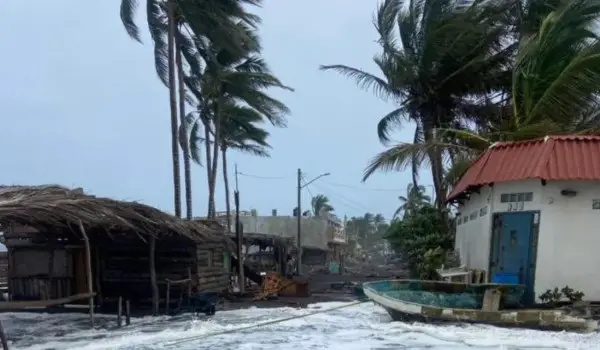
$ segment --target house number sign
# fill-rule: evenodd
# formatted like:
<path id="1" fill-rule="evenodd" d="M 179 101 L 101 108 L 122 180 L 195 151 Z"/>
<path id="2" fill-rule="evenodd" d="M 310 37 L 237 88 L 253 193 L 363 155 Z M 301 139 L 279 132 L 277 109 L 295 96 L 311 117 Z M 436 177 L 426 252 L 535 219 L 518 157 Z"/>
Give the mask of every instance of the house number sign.
<path id="1" fill-rule="evenodd" d="M 513 203 L 508 203 L 508 210 L 509 212 L 522 211 L 524 210 L 524 202 L 515 202 Z"/>

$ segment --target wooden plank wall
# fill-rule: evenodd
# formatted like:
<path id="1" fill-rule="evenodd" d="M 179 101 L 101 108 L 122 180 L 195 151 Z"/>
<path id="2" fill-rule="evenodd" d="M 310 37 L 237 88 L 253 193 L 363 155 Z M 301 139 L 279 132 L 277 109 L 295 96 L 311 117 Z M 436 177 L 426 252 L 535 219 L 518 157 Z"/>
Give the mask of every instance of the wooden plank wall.
<path id="1" fill-rule="evenodd" d="M 152 293 L 150 282 L 149 257 L 149 250 L 147 245 L 140 245 L 134 246 L 120 245 L 104 246 L 100 248 L 100 269 L 101 293 L 103 298 L 115 299 L 120 296 L 132 300 L 146 301 L 151 299 Z M 186 245 L 173 244 L 174 242 L 157 241 L 155 264 L 160 296 L 164 297 L 166 293 L 166 280 L 179 280 L 188 278 L 188 272 L 195 273 L 195 265 L 194 246 L 190 245 L 188 240 Z"/>
<path id="2" fill-rule="evenodd" d="M 11 300 L 43 300 L 67 297 L 74 294 L 72 288 L 74 278 L 73 271 L 73 264 L 71 251 L 64 249 L 49 249 L 32 246 L 28 247 L 10 248 L 10 286 Z"/>
<path id="3" fill-rule="evenodd" d="M 230 275 L 229 268 L 224 265 L 224 256 L 225 250 L 223 246 L 219 245 L 203 245 L 197 247 L 197 261 L 198 265 L 197 274 L 197 285 L 199 291 L 206 291 L 217 292 L 226 291 L 229 287 Z"/>

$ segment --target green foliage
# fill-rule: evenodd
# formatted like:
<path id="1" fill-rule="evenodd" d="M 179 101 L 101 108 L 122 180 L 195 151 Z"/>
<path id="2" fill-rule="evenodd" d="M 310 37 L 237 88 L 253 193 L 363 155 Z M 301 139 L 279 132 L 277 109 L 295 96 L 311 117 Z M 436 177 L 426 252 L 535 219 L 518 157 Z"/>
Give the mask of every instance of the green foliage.
<path id="1" fill-rule="evenodd" d="M 311 201 L 311 205 L 314 217 L 315 216 L 321 216 L 326 213 L 332 213 L 334 210 L 333 206 L 330 204 L 330 200 L 327 196 L 322 194 L 317 194 L 319 195 L 314 196 Z"/>
<path id="2" fill-rule="evenodd" d="M 360 217 L 352 217 L 347 220 L 345 230 L 350 240 L 358 243 L 365 249 L 377 248 L 382 240 L 389 227 L 389 226 L 382 214 L 375 214 L 368 212 Z"/>
<path id="3" fill-rule="evenodd" d="M 566 286 L 561 289 L 557 287 L 553 289 L 549 289 L 538 297 L 543 303 L 549 306 L 554 306 L 558 303 L 562 301 L 566 298 L 569 302 L 573 303 L 582 300 L 585 295 L 582 291 L 576 291 L 568 286 Z"/>
<path id="4" fill-rule="evenodd" d="M 597 24 L 600 19 L 600 0 L 475 1 L 471 6 L 458 6 L 459 2 L 450 0 L 384 0 L 379 3 L 374 20 L 380 47 L 374 58 L 377 74 L 340 64 L 323 66 L 323 70 L 332 70 L 355 81 L 359 87 L 395 104 L 395 109 L 382 117 L 378 125 L 378 136 L 387 149 L 372 158 L 365 170 L 364 180 L 377 171 L 401 171 L 412 168 L 415 185 L 421 168 L 430 167 L 436 194 L 435 198 L 438 209 L 445 209 L 445 197 L 470 162 L 496 142 L 525 140 L 559 134 L 600 134 L 600 103 L 598 92 L 600 81 L 600 40 Z M 394 129 L 408 122 L 416 124 L 413 140 L 391 144 Z"/>
<path id="5" fill-rule="evenodd" d="M 406 216 L 407 215 L 413 215 L 417 210 L 423 206 L 431 203 L 431 197 L 426 194 L 425 186 L 416 186 L 412 183 L 407 185 L 407 195 L 398 197 L 402 204 L 395 212 L 393 216 L 394 218 L 398 216 L 402 213 Z"/>
<path id="6" fill-rule="evenodd" d="M 405 216 L 402 220 L 397 220 L 392 223 L 385 237 L 396 251 L 406 256 L 412 276 L 424 280 L 429 280 L 438 278 L 435 270 L 445 263 L 448 252 L 453 249 L 454 239 L 453 233 L 448 229 L 449 225 L 435 208 L 429 205 L 426 205 L 417 210 L 414 214 Z"/>

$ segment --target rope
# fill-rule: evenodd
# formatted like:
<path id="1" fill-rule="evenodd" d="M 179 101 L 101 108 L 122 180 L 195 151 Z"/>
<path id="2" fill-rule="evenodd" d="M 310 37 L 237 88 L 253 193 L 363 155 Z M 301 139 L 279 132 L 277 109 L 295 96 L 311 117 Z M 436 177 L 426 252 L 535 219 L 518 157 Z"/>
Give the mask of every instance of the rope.
<path id="1" fill-rule="evenodd" d="M 244 327 L 206 334 L 184 338 L 164 343 L 168 347 L 172 347 L 184 343 L 205 339 L 211 337 L 233 333 L 280 323 L 292 320 L 297 319 L 308 317 L 313 315 L 325 313 L 349 307 L 358 305 L 364 303 L 370 302 L 370 300 L 365 300 L 361 301 L 357 301 L 350 304 L 340 306 L 316 311 L 311 313 L 289 317 L 288 318 L 278 319 Z"/>

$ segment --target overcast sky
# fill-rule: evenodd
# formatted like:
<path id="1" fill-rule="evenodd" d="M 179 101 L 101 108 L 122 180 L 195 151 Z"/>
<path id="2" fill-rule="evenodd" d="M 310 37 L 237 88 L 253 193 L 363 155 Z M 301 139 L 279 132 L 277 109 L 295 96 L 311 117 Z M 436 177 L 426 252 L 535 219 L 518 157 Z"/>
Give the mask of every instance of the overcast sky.
<path id="1" fill-rule="evenodd" d="M 0 112 L 3 130 L 0 145 L 3 166 L 0 175 L 0 184 L 55 184 L 79 186 L 96 195 L 143 202 L 168 211 L 173 211 L 168 91 L 156 77 L 153 65 L 152 50 L 143 20 L 144 12 L 139 16 L 146 38 L 144 46 L 132 41 L 125 32 L 119 20 L 119 0 L 91 1 L 69 0 L 46 1 L 36 0 L 32 2 L 5 1 L 0 4 L 3 19 L 0 23 L 2 62 L 0 66 Z M 275 91 L 275 96 L 288 104 L 292 111 L 287 129 L 273 130 L 270 141 L 274 149 L 270 160 L 231 153 L 229 171 L 233 185 L 233 164 L 237 163 L 240 172 L 265 178 L 239 176 L 242 209 L 257 209 L 259 214 L 268 215 L 276 207 L 281 215 L 290 213 L 296 202 L 296 168 L 301 167 L 309 178 L 328 171 L 332 175 L 316 182 L 303 192 L 303 207 L 308 208 L 311 195 L 322 193 L 329 196 L 339 217 L 360 215 L 367 211 L 380 212 L 389 217 L 399 205 L 397 197 L 403 193 L 410 178 L 408 172 L 376 175 L 364 185 L 360 182 L 362 172 L 369 158 L 383 149 L 376 137 L 376 123 L 392 106 L 357 88 L 353 82 L 332 72 L 318 71 L 319 65 L 340 63 L 377 72 L 371 59 L 377 50 L 372 22 L 376 1 L 320 0 L 266 1 L 263 9 L 255 10 L 263 19 L 261 31 L 265 58 L 282 81 L 295 89 L 294 93 Z M 206 213 L 206 169 L 193 166 L 194 214 L 200 216 Z M 394 137 L 403 141 L 410 141 L 414 126 L 408 125 Z M 220 173 L 217 194 L 217 210 L 224 210 L 222 178 Z"/>

